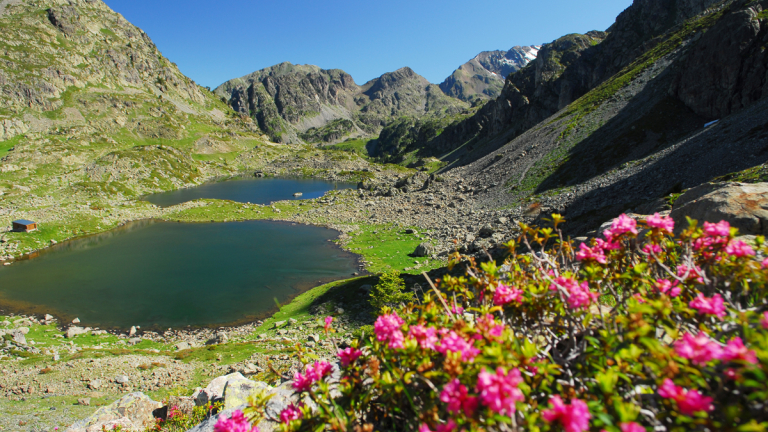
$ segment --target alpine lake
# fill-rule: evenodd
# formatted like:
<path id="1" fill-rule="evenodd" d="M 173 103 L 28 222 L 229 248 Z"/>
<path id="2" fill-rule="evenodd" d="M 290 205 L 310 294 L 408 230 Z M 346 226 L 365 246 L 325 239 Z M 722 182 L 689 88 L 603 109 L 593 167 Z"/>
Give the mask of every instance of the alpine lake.
<path id="1" fill-rule="evenodd" d="M 350 277 L 358 268 L 357 256 L 342 250 L 331 241 L 338 233 L 327 228 L 272 221 L 257 221 L 210 223 L 182 223 L 145 220 L 130 223 L 108 232 L 65 242 L 41 251 L 35 258 L 17 261 L 13 265 L 0 268 L 0 306 L 17 312 L 41 314 L 49 313 L 69 322 L 77 316 L 85 326 L 124 329 L 134 325 L 154 329 L 231 325 L 263 318 L 296 295 L 320 284 Z M 335 188 L 352 188 L 352 184 L 337 184 L 320 180 L 251 178 L 205 184 L 198 187 L 147 196 L 146 200 L 160 206 L 169 206 L 200 198 L 221 199 L 262 204 L 294 198 L 293 193 L 301 192 L 303 199 L 318 197 Z"/>

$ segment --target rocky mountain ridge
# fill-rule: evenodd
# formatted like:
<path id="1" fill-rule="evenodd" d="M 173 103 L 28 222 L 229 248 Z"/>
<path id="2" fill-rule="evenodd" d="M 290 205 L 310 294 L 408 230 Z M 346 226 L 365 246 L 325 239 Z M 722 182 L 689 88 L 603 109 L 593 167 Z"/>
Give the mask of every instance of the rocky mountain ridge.
<path id="1" fill-rule="evenodd" d="M 440 84 L 441 90 L 448 95 L 467 101 L 491 99 L 498 97 L 502 90 L 506 79 L 509 75 L 516 72 L 524 67 L 538 56 L 541 45 L 516 46 L 507 51 L 486 51 L 482 52 L 466 63 L 461 66 Z"/>
<path id="2" fill-rule="evenodd" d="M 291 64 L 286 62 L 225 83 L 215 89 L 215 94 L 223 98 L 236 111 L 242 115 L 253 117 L 258 123 L 259 127 L 275 141 L 284 143 L 311 142 L 334 142 L 346 137 L 374 134 L 391 120 L 403 116 L 416 116 L 450 114 L 462 110 L 466 104 L 443 94 L 440 89 L 407 67 L 383 75 L 360 86 L 345 72 L 337 69 L 323 70 L 316 66 Z"/>

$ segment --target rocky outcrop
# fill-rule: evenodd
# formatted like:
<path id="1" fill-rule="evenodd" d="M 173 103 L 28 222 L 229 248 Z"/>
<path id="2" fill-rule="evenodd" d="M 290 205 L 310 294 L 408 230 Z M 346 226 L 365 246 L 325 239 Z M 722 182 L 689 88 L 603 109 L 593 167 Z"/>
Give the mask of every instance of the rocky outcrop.
<path id="1" fill-rule="evenodd" d="M 700 36 L 683 62 L 680 75 L 669 91 L 700 116 L 710 120 L 719 119 L 747 107 L 768 94 L 768 55 L 765 51 L 765 45 L 768 40 L 768 16 L 764 12 L 767 2 L 751 2 L 742 8 L 742 1 L 731 6 L 714 26 Z"/>
<path id="2" fill-rule="evenodd" d="M 738 228 L 741 235 L 768 235 L 768 183 L 745 184 L 741 183 L 727 183 L 723 184 L 711 183 L 706 183 L 691 189 L 678 198 L 671 214 L 674 220 L 682 222 L 686 216 L 696 220 L 700 223 L 707 222 L 715 223 L 723 220 L 728 221 L 732 227 Z M 677 229 L 685 228 L 684 224 L 679 223 Z"/>
<path id="3" fill-rule="evenodd" d="M 427 113 L 462 107 L 462 103 L 446 96 L 435 86 L 409 68 L 403 68 L 375 79 L 361 86 L 356 84 L 350 75 L 340 70 L 323 70 L 316 66 L 306 65 L 294 65 L 286 62 L 222 84 L 214 92 L 226 99 L 232 108 L 242 114 L 253 117 L 258 123 L 260 129 L 276 141 L 288 143 L 301 142 L 300 136 L 313 142 L 334 142 L 346 137 L 371 134 L 377 131 L 392 119 L 401 116 L 421 116 Z"/>
<path id="4" fill-rule="evenodd" d="M 0 141 L 8 140 L 15 137 L 15 136 L 23 134 L 29 131 L 29 126 L 23 122 L 19 120 L 13 119 L 7 119 L 3 120 L 0 120 Z"/>
<path id="5" fill-rule="evenodd" d="M 121 426 L 123 430 L 139 432 L 147 429 L 155 425 L 154 411 L 162 407 L 162 403 L 154 401 L 142 393 L 136 392 L 127 395 L 109 405 L 100 408 L 93 414 L 67 428 L 65 432 L 99 432 L 104 428 L 109 431 L 117 425 Z"/>

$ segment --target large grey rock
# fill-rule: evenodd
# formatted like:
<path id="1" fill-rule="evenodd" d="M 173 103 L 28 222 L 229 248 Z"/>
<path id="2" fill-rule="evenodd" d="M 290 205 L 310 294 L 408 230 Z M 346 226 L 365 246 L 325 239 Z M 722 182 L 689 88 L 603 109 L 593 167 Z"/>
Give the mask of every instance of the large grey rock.
<path id="1" fill-rule="evenodd" d="M 138 431 L 142 431 L 154 425 L 156 420 L 153 415 L 153 411 L 162 407 L 162 404 L 151 399 L 147 396 L 140 392 L 135 392 L 127 395 L 107 406 L 99 408 L 95 413 L 88 417 L 75 423 L 66 430 L 66 432 L 84 432 L 101 431 L 101 426 L 112 425 L 116 421 L 126 426 L 125 430 Z M 125 418 L 129 423 L 124 420 Z"/>
<path id="2" fill-rule="evenodd" d="M 433 246 L 430 244 L 425 242 L 418 245 L 413 254 L 414 257 L 427 257 L 431 255 L 433 251 Z"/>
<path id="3" fill-rule="evenodd" d="M 202 422 L 196 426 L 188 430 L 187 432 L 214 432 L 214 427 L 219 420 L 220 419 L 227 419 L 231 417 L 233 413 L 237 410 L 241 410 L 245 409 L 246 405 L 240 405 L 242 406 L 235 407 L 231 409 L 226 409 L 212 416 L 206 420 Z"/>
<path id="4" fill-rule="evenodd" d="M 85 334 L 87 332 L 84 328 L 76 326 L 72 326 L 67 329 L 66 334 L 65 334 L 67 338 L 72 338 L 76 336 L 81 334 Z"/>
<path id="5" fill-rule="evenodd" d="M 701 224 L 705 221 L 714 223 L 723 220 L 728 221 L 732 227 L 737 227 L 741 235 L 768 235 L 768 183 L 745 184 L 741 183 L 707 183 L 691 189 L 678 198 L 671 214 L 676 223 L 676 230 L 679 231 L 687 227 L 685 220 L 686 216 L 696 219 Z"/>

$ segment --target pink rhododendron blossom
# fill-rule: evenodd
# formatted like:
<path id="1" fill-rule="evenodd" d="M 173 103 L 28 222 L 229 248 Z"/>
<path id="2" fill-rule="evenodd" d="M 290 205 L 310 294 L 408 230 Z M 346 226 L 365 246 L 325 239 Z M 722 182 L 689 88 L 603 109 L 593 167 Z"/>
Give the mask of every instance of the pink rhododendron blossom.
<path id="1" fill-rule="evenodd" d="M 558 285 L 563 288 L 568 292 L 567 302 L 570 308 L 575 309 L 587 307 L 598 298 L 598 294 L 590 291 L 589 288 L 588 282 L 585 281 L 580 284 L 574 279 L 560 276 L 556 279 L 554 284 L 550 284 L 549 290 L 557 290 Z"/>
<path id="2" fill-rule="evenodd" d="M 522 392 L 518 387 L 523 381 L 519 369 L 513 369 L 506 373 L 502 367 L 498 367 L 495 374 L 487 372 L 484 367 L 479 374 L 476 389 L 483 404 L 495 412 L 503 415 L 510 416 L 514 414 L 516 410 L 515 402 L 524 401 L 524 396 Z"/>
<path id="3" fill-rule="evenodd" d="M 658 393 L 661 397 L 675 400 L 681 413 L 688 415 L 692 415 L 697 412 L 702 411 L 710 412 L 715 408 L 712 404 L 713 399 L 702 395 L 696 390 L 688 390 L 676 385 L 670 379 L 666 379 L 659 388 Z"/>
<path id="4" fill-rule="evenodd" d="M 733 240 L 727 244 L 725 251 L 728 255 L 733 256 L 738 258 L 743 257 L 750 256 L 754 256 L 755 252 L 752 247 L 751 247 L 744 242 L 740 240 Z"/>
<path id="5" fill-rule="evenodd" d="M 711 298 L 705 297 L 702 293 L 698 293 L 697 297 L 689 303 L 689 306 L 695 309 L 701 314 L 714 315 L 720 318 L 724 317 L 726 311 L 723 299 L 720 294 L 716 294 Z"/>
<path id="6" fill-rule="evenodd" d="M 602 248 L 598 246 L 595 246 L 591 248 L 584 243 L 580 243 L 579 250 L 576 255 L 576 259 L 580 261 L 593 260 L 597 262 L 602 264 L 606 264 L 607 259 Z"/>
<path id="7" fill-rule="evenodd" d="M 453 419 L 449 419 L 446 424 L 439 424 L 434 432 L 453 432 L 457 428 L 457 424 Z M 419 428 L 417 432 L 433 432 L 427 424 L 422 423 Z"/>
<path id="8" fill-rule="evenodd" d="M 604 234 L 605 237 L 610 239 L 626 233 L 638 234 L 636 226 L 636 221 L 625 214 L 622 214 L 617 218 L 613 220 L 612 224 L 610 229 L 605 231 Z"/>
<path id="9" fill-rule="evenodd" d="M 459 306 L 453 305 L 451 309 L 451 312 L 455 314 L 459 314 L 459 315 L 463 314 L 464 310 L 465 310 L 463 307 Z"/>
<path id="10" fill-rule="evenodd" d="M 334 319 L 333 317 L 329 316 L 327 316 L 324 321 L 324 328 L 326 332 L 331 329 L 331 324 Z"/>
<path id="11" fill-rule="evenodd" d="M 677 276 L 684 279 L 689 282 L 693 280 L 699 283 L 704 283 L 702 275 L 703 274 L 703 270 L 697 266 L 694 266 L 694 268 L 690 268 L 682 264 L 677 267 Z"/>
<path id="12" fill-rule="evenodd" d="M 469 415 L 472 415 L 477 405 L 477 397 L 468 396 L 468 390 L 466 386 L 462 385 L 458 379 L 455 378 L 445 385 L 438 398 L 443 402 L 446 403 L 448 412 L 454 413 L 463 411 Z"/>
<path id="13" fill-rule="evenodd" d="M 419 427 L 418 432 L 432 432 L 428 425 L 424 423 L 422 423 Z"/>
<path id="14" fill-rule="evenodd" d="M 339 350 L 338 355 L 343 366 L 347 366 L 355 361 L 362 355 L 362 351 L 358 349 L 349 347 L 343 350 Z"/>
<path id="15" fill-rule="evenodd" d="M 405 322 L 395 313 L 379 316 L 374 325 L 374 331 L 378 341 L 387 341 L 389 348 L 395 349 L 399 349 L 403 348 L 404 337 L 402 332 L 400 329 Z"/>
<path id="16" fill-rule="evenodd" d="M 234 411 L 229 419 L 221 417 L 214 426 L 214 432 L 258 432 L 259 430 L 257 426 L 252 427 L 248 421 L 240 410 Z"/>
<path id="17" fill-rule="evenodd" d="M 721 359 L 726 362 L 736 360 L 743 361 L 748 363 L 755 364 L 758 362 L 755 351 L 747 349 L 740 337 L 735 337 L 728 342 L 723 351 Z"/>
<path id="18" fill-rule="evenodd" d="M 629 422 L 625 423 L 620 423 L 620 428 L 622 432 L 646 432 L 646 429 L 642 426 L 637 423 L 633 422 Z"/>
<path id="19" fill-rule="evenodd" d="M 548 400 L 552 407 L 551 409 L 546 409 L 542 411 L 542 416 L 544 420 L 550 423 L 558 421 L 562 424 L 563 428 L 566 432 L 582 432 L 589 429 L 589 421 L 591 417 L 587 405 L 584 401 L 577 399 L 573 399 L 570 405 L 566 405 L 559 396 L 553 396 Z"/>
<path id="20" fill-rule="evenodd" d="M 762 262 L 762 268 L 766 269 L 767 267 L 768 269 L 768 257 L 766 257 Z"/>
<path id="21" fill-rule="evenodd" d="M 725 370 L 724 375 L 727 378 L 732 380 L 736 380 L 739 376 L 738 372 L 734 369 L 730 368 Z"/>
<path id="22" fill-rule="evenodd" d="M 720 345 L 709 337 L 705 332 L 699 332 L 697 336 L 693 337 L 690 333 L 686 333 L 681 340 L 677 341 L 674 345 L 675 351 L 680 357 L 688 359 L 695 365 L 702 366 L 713 360 L 720 359 L 723 354 L 723 351 Z"/>
<path id="23" fill-rule="evenodd" d="M 646 303 L 646 301 L 644 297 L 639 293 L 635 293 L 632 297 L 637 301 L 640 303 Z"/>
<path id="24" fill-rule="evenodd" d="M 472 342 L 468 342 L 454 331 L 449 331 L 442 339 L 436 349 L 440 353 L 445 355 L 449 352 L 453 352 L 460 353 L 462 361 L 467 362 L 472 361 L 480 352 L 480 350 L 474 347 Z"/>
<path id="25" fill-rule="evenodd" d="M 666 294 L 674 298 L 680 295 L 681 291 L 681 288 L 675 286 L 671 281 L 664 279 L 657 279 L 655 285 L 655 286 L 661 293 Z"/>
<path id="26" fill-rule="evenodd" d="M 293 387 L 296 391 L 308 391 L 314 383 L 320 380 L 332 371 L 332 366 L 328 363 L 324 361 L 320 361 L 306 367 L 304 374 L 298 372 L 294 372 Z"/>
<path id="27" fill-rule="evenodd" d="M 647 244 L 643 247 L 642 251 L 647 254 L 649 255 L 653 254 L 655 255 L 659 255 L 662 251 L 661 247 L 659 245 L 655 244 Z"/>
<path id="28" fill-rule="evenodd" d="M 622 248 L 621 242 L 616 241 L 612 241 L 608 236 L 608 242 L 601 239 L 595 239 L 595 248 L 599 248 L 603 250 L 603 251 L 618 250 Z"/>
<path id="29" fill-rule="evenodd" d="M 646 225 L 651 228 L 655 228 L 670 233 L 672 233 L 674 229 L 674 220 L 670 217 L 661 217 L 658 212 L 653 215 L 649 216 L 646 220 Z"/>
<path id="30" fill-rule="evenodd" d="M 502 306 L 513 302 L 514 301 L 521 303 L 523 302 L 522 296 L 523 292 L 521 290 L 501 284 L 499 284 L 496 288 L 493 299 L 494 305 L 498 306 Z"/>
<path id="31" fill-rule="evenodd" d="M 435 350 L 436 343 L 438 342 L 437 332 L 435 328 L 431 327 L 427 327 L 420 325 L 415 325 L 410 327 L 408 335 L 408 339 L 415 339 L 420 347 L 423 349 L 428 349 Z"/>
<path id="32" fill-rule="evenodd" d="M 711 237 L 728 237 L 730 234 L 730 223 L 724 220 L 715 224 L 707 222 L 704 222 L 704 226 L 703 230 L 705 235 Z"/>
<path id="33" fill-rule="evenodd" d="M 497 323 L 492 315 L 488 314 L 487 315 L 479 317 L 477 321 L 477 328 L 483 333 L 489 336 L 494 338 L 498 338 L 502 336 L 504 328 L 502 324 Z"/>
<path id="34" fill-rule="evenodd" d="M 289 423 L 294 420 L 297 420 L 303 418 L 303 414 L 299 407 L 291 403 L 280 413 L 280 418 L 281 422 L 285 424 Z"/>

